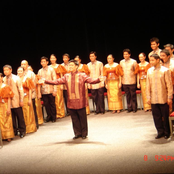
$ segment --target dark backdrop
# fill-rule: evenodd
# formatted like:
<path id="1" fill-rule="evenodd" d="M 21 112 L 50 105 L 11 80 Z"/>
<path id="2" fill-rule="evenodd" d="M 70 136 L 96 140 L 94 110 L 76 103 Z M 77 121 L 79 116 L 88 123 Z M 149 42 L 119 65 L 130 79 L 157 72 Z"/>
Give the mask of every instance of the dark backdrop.
<path id="1" fill-rule="evenodd" d="M 36 73 L 40 67 L 40 57 L 44 55 L 48 57 L 53 53 L 57 55 L 58 63 L 62 63 L 62 55 L 65 53 L 69 53 L 71 58 L 74 58 L 78 54 L 82 59 L 83 63 L 89 63 L 89 52 L 92 50 L 97 51 L 98 59 L 105 64 L 107 55 L 111 53 L 114 55 L 116 63 L 122 59 L 122 50 L 125 48 L 130 48 L 134 59 L 138 60 L 138 54 L 143 51 L 147 54 L 151 51 L 149 39 L 154 36 L 160 38 L 160 48 L 163 48 L 163 45 L 167 43 L 174 43 L 173 8 L 173 3 L 166 0 L 167 4 L 163 3 L 155 2 L 148 3 L 141 1 L 139 3 L 114 1 L 105 1 L 105 4 L 101 1 L 64 1 L 60 0 L 55 3 L 39 1 L 25 1 L 19 2 L 13 1 L 4 1 L 1 5 L 1 37 L 1 71 L 4 64 L 10 64 L 13 68 L 13 73 L 16 73 L 16 69 L 20 64 L 21 60 L 25 59 L 29 61 Z"/>

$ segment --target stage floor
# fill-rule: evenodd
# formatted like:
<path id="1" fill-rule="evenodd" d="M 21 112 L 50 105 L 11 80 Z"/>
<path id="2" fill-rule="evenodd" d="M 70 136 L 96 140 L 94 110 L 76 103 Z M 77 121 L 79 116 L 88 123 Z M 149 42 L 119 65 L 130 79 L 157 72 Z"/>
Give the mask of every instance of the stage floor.
<path id="1" fill-rule="evenodd" d="M 167 140 L 163 138 L 157 140 L 155 139 L 156 133 L 151 112 L 146 113 L 142 110 L 138 110 L 137 113 L 126 113 L 126 111 L 122 112 L 119 114 L 111 114 L 111 112 L 107 112 L 103 115 L 96 115 L 92 114 L 88 116 L 88 127 L 89 131 L 88 138 L 84 140 L 80 139 L 74 140 L 72 139 L 74 135 L 72 128 L 71 118 L 67 117 L 62 119 L 58 119 L 56 123 L 49 122 L 41 125 L 38 131 L 34 133 L 25 135 L 27 136 L 22 139 L 16 136 L 10 143 L 3 141 L 4 145 L 2 149 L 0 149 L 0 173 L 15 174 L 37 174 L 45 174 L 49 173 L 62 174 L 106 174 L 124 173 L 128 174 L 141 173 L 174 173 L 174 158 L 171 162 L 170 156 L 174 157 L 174 138 L 169 139 Z M 165 156 L 169 158 L 165 160 Z"/>

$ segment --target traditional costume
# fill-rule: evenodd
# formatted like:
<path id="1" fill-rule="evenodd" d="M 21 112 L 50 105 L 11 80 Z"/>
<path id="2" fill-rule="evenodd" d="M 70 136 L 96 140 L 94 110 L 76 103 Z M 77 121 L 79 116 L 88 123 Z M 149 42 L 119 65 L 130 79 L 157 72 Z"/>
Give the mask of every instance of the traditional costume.
<path id="1" fill-rule="evenodd" d="M 138 74 L 141 88 L 141 92 L 143 101 L 143 107 L 145 111 L 150 110 L 151 110 L 151 105 L 147 104 L 146 91 L 146 83 L 147 71 L 150 67 L 150 64 L 147 62 L 146 61 L 144 65 L 140 64 L 142 63 L 137 64 L 136 68 L 134 73 L 137 74 Z"/>
<path id="2" fill-rule="evenodd" d="M 108 99 L 108 106 L 109 110 L 113 110 L 113 111 L 117 110 L 121 110 L 123 109 L 122 96 L 121 88 L 119 88 L 119 79 L 123 74 L 123 72 L 121 66 L 117 63 L 113 63 L 111 67 L 109 64 L 106 64 L 104 67 L 104 71 L 103 75 L 107 77 L 106 82 L 107 93 Z"/>
<path id="3" fill-rule="evenodd" d="M 159 67 L 151 67 L 147 72 L 146 90 L 147 94 L 146 93 L 147 99 L 151 101 L 152 113 L 154 121 L 155 126 L 157 130 L 159 136 L 157 138 L 163 135 L 169 136 L 170 135 L 169 120 L 169 107 L 166 100 L 174 98 L 173 97 L 173 88 L 172 84 L 171 75 L 169 69 L 165 67 L 160 65 Z M 163 120 L 162 118 L 163 116 Z"/>
<path id="4" fill-rule="evenodd" d="M 14 95 L 12 99 L 11 100 L 11 108 L 13 124 L 14 133 L 16 136 L 19 130 L 21 138 L 22 137 L 24 137 L 26 132 L 26 127 L 22 110 L 22 107 L 20 106 L 20 102 L 23 102 L 24 96 L 23 88 L 22 85 L 21 81 L 19 77 L 13 74 L 4 77 L 4 83 L 10 86 L 12 91 Z"/>
<path id="5" fill-rule="evenodd" d="M 169 60 L 166 62 L 161 64 L 165 67 L 168 68 L 171 74 L 172 83 L 173 87 L 173 91 L 174 93 L 174 59 L 173 61 L 170 57 Z M 170 112 L 174 111 L 174 95 L 173 93 L 172 105 L 173 106 L 169 106 L 169 112 L 172 113 Z"/>
<path id="6" fill-rule="evenodd" d="M 64 103 L 63 92 L 63 86 L 61 85 L 57 85 L 57 95 L 55 96 L 56 112 L 56 117 L 59 118 L 63 118 L 65 115 Z M 56 64 L 56 65 L 54 68 L 51 64 L 50 67 L 51 67 L 55 70 L 56 74 L 56 77 L 57 79 L 63 77 L 64 74 L 68 72 L 67 71 L 62 65 Z"/>
<path id="7" fill-rule="evenodd" d="M 89 77 L 84 73 L 78 72 L 77 71 L 73 73 L 68 73 L 64 75 L 65 76 L 54 81 L 49 80 L 45 80 L 45 83 L 54 85 L 65 84 L 65 85 L 67 89 L 68 99 L 67 105 L 69 109 L 72 120 L 73 127 L 75 136 L 77 137 L 79 136 L 86 137 L 88 134 L 87 118 L 86 113 L 87 99 L 85 93 L 86 93 L 85 84 L 86 83 L 94 84 L 100 82 L 99 78 L 93 79 Z"/>
<path id="8" fill-rule="evenodd" d="M 87 76 L 88 74 L 89 76 L 90 72 L 87 65 L 85 64 L 80 64 L 78 68 L 78 72 L 84 72 Z M 86 83 L 85 87 L 86 85 L 86 93 L 85 93 L 87 100 L 86 113 L 88 116 L 90 114 L 89 101 L 88 92 L 88 88 Z"/>
<path id="9" fill-rule="evenodd" d="M 31 88 L 32 92 L 31 94 L 32 98 L 32 101 L 34 113 L 35 117 L 36 127 L 39 128 L 38 118 L 37 114 L 36 105 L 36 97 L 37 99 L 36 90 L 37 92 L 36 87 L 36 76 L 33 71 L 29 70 L 25 70 L 24 75 L 25 78 L 30 78 L 32 81 L 35 87 L 32 89 Z"/>
<path id="10" fill-rule="evenodd" d="M 57 87 L 56 85 L 54 86 L 46 84 L 42 84 L 44 85 L 41 85 L 41 91 L 42 97 L 47 114 L 47 118 L 46 121 L 50 121 L 55 122 L 56 120 L 56 114 L 55 97 L 53 96 L 53 92 L 56 93 L 57 93 Z M 51 80 L 56 80 L 56 75 L 55 71 L 52 67 L 46 66 L 48 67 L 42 68 L 38 71 L 38 75 L 39 77 Z"/>
<path id="11" fill-rule="evenodd" d="M 7 115 L 8 104 L 11 104 L 8 101 L 9 99 L 10 101 L 13 96 L 14 95 L 10 87 L 4 84 L 3 83 L 0 89 L 0 126 L 2 137 L 2 139 L 10 139 L 14 137 L 14 133 L 12 119 L 11 113 L 10 115 Z"/>
<path id="12" fill-rule="evenodd" d="M 135 59 L 130 58 L 127 60 L 124 59 L 120 61 L 120 66 L 122 67 L 123 71 L 122 81 L 123 87 L 124 92 L 125 90 L 126 95 L 128 111 L 129 112 L 133 110 L 135 113 L 137 110 L 137 106 L 136 89 L 136 75 L 134 73 L 137 63 Z"/>
<path id="13" fill-rule="evenodd" d="M 26 78 L 24 77 L 22 81 L 22 83 L 24 91 L 24 98 L 23 102 L 24 104 L 22 108 L 25 122 L 26 126 L 26 133 L 29 133 L 36 132 L 37 128 L 36 130 L 36 125 L 34 112 L 33 108 L 32 99 L 28 97 L 30 96 L 28 95 L 32 95 L 30 94 L 29 94 L 31 90 L 35 88 L 35 86 L 33 82 L 30 78 Z M 30 102 L 29 100 L 31 100 L 30 106 L 29 104 L 28 106 L 29 101 Z"/>
<path id="14" fill-rule="evenodd" d="M 91 93 L 96 106 L 96 114 L 103 113 L 101 114 L 105 113 L 104 96 L 104 81 L 101 82 L 97 84 L 88 84 L 88 88 L 91 89 Z M 103 76 L 103 63 L 99 61 L 96 60 L 95 62 L 91 62 L 87 64 L 88 67 L 90 72 L 89 76 L 92 78 L 99 78 L 99 76 Z"/>

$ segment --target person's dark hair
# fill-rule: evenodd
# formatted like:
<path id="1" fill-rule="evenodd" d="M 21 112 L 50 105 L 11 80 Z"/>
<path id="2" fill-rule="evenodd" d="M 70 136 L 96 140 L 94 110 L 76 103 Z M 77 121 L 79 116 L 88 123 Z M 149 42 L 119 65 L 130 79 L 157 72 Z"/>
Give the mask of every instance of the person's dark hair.
<path id="1" fill-rule="evenodd" d="M 169 47 L 172 49 L 174 49 L 174 45 L 170 44 L 166 44 L 165 46 L 164 44 L 164 48 Z"/>
<path id="2" fill-rule="evenodd" d="M 154 54 L 150 55 L 150 57 L 154 57 L 156 59 L 160 59 L 160 56 L 157 54 Z"/>
<path id="3" fill-rule="evenodd" d="M 138 55 L 142 54 L 145 58 L 146 56 L 147 55 L 143 52 L 142 52 Z"/>
<path id="4" fill-rule="evenodd" d="M 128 52 L 128 54 L 132 54 L 131 53 L 130 49 L 126 48 L 128 49 L 124 49 L 123 52 L 124 54 L 124 52 Z"/>
<path id="5" fill-rule="evenodd" d="M 150 39 L 150 43 L 153 42 L 157 42 L 155 43 L 159 44 L 159 39 L 156 37 L 154 37 Z"/>
<path id="6" fill-rule="evenodd" d="M 95 51 L 91 51 L 90 54 L 95 54 L 93 55 L 97 56 L 97 53 Z"/>
<path id="7" fill-rule="evenodd" d="M 5 68 L 9 68 L 11 71 L 12 67 L 11 65 L 5 65 L 4 64 L 3 69 Z"/>
<path id="8" fill-rule="evenodd" d="M 3 73 L 0 73 L 0 77 L 2 78 L 3 77 Z"/>
<path id="9" fill-rule="evenodd" d="M 47 57 L 43 56 L 42 55 L 41 60 L 45 60 L 44 59 L 48 62 L 49 61 Z"/>
<path id="10" fill-rule="evenodd" d="M 115 58 L 113 56 L 113 54 L 110 54 L 106 57 L 111 56 L 113 57 L 111 58 Z"/>
<path id="11" fill-rule="evenodd" d="M 69 63 L 73 63 L 77 66 L 79 66 L 79 65 L 78 61 L 72 59 L 72 60 L 69 61 Z"/>
<path id="12" fill-rule="evenodd" d="M 21 68 L 21 70 L 22 68 L 24 72 L 24 68 L 21 66 L 20 65 L 17 69 L 17 70 Z"/>
<path id="13" fill-rule="evenodd" d="M 170 56 L 170 54 L 169 50 L 165 49 L 164 49 L 159 53 L 164 53 L 168 56 Z"/>
<path id="14" fill-rule="evenodd" d="M 65 53 L 65 55 L 64 53 L 62 57 L 67 56 L 70 60 L 70 55 L 67 53 Z"/>
<path id="15" fill-rule="evenodd" d="M 55 54 L 51 54 L 50 57 L 53 56 L 57 57 L 56 56 Z"/>
<path id="16" fill-rule="evenodd" d="M 74 59 L 77 58 L 81 60 L 80 56 L 78 55 L 76 55 Z"/>

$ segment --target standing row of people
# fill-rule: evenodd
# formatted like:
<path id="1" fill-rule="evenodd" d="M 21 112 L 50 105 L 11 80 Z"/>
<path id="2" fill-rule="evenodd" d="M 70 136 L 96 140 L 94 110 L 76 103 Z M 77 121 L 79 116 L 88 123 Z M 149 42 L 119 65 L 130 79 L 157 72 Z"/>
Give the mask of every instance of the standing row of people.
<path id="1" fill-rule="evenodd" d="M 50 57 L 51 66 L 49 62 L 48 58 L 43 56 L 41 59 L 41 68 L 36 76 L 29 68 L 28 62 L 24 59 L 21 63 L 21 65 L 17 70 L 18 77 L 12 73 L 12 68 L 10 65 L 6 65 L 2 68 L 6 77 L 3 78 L 1 73 L 2 85 L 1 86 L 9 89 L 7 94 L 1 91 L 1 103 L 6 104 L 6 111 L 1 116 L 1 128 L 3 133 L 3 126 L 7 125 L 4 119 L 11 114 L 13 123 L 14 135 L 20 134 L 21 139 L 27 133 L 35 132 L 43 122 L 43 117 L 41 109 L 41 103 L 40 99 L 42 98 L 45 106 L 47 115 L 46 122 L 50 121 L 55 122 L 57 118 L 61 118 L 67 115 L 73 114 L 68 105 L 70 93 L 69 89 L 66 88 L 69 86 L 64 84 L 60 85 L 51 85 L 47 83 L 37 84 L 37 80 L 41 78 L 54 81 L 63 77 L 70 71 L 69 61 L 70 57 L 67 53 L 63 55 L 63 59 L 64 63 L 60 64 L 56 63 L 57 58 L 53 53 Z M 79 56 L 75 56 L 75 61 L 78 62 L 77 71 L 85 73 L 88 76 L 93 79 L 100 79 L 101 76 L 106 76 L 105 83 L 103 80 L 99 81 L 95 84 L 93 83 L 85 85 L 86 107 L 86 113 L 90 114 L 88 98 L 88 89 L 90 89 L 93 100 L 96 106 L 96 110 L 95 114 L 105 114 L 104 97 L 104 86 L 107 90 L 108 100 L 108 106 L 112 113 L 119 113 L 123 108 L 121 86 L 126 94 L 128 110 L 127 112 L 137 112 L 136 88 L 141 88 L 143 100 L 144 108 L 145 111 L 151 110 L 151 104 L 147 98 L 146 88 L 147 76 L 148 70 L 152 65 L 145 61 L 146 57 L 145 53 L 140 53 L 139 56 L 140 63 L 138 65 L 135 59 L 131 59 L 131 53 L 129 49 L 123 49 L 123 60 L 121 60 L 119 64 L 115 62 L 112 54 L 108 55 L 107 58 L 108 63 L 103 67 L 103 63 L 97 60 L 96 52 L 90 52 L 89 57 L 91 62 L 86 65 L 81 63 L 81 60 Z M 149 59 L 152 55 L 157 54 L 162 60 L 161 64 L 170 69 L 172 80 L 172 84 L 174 84 L 173 76 L 174 72 L 173 65 L 174 67 L 173 58 L 173 45 L 169 44 L 165 45 L 165 50 L 159 50 L 159 41 L 156 37 L 150 40 L 153 51 L 148 55 Z M 76 95 L 74 92 L 71 97 L 76 99 Z M 10 142 L 10 138 L 3 136 L 4 139 L 8 139 Z M 0 109 L 0 110 L 4 111 L 4 105 Z M 79 80 L 76 78 L 75 82 Z M 72 84 L 72 81 L 68 82 Z M 77 86 L 74 87 L 78 89 Z"/>
<path id="2" fill-rule="evenodd" d="M 43 119 L 40 100 L 37 98 L 37 94 L 36 77 L 34 73 L 28 69 L 28 63 L 25 59 L 21 62 L 21 66 L 17 69 L 17 72 L 18 76 L 13 74 L 12 73 L 12 67 L 9 65 L 4 65 L 3 70 L 5 77 L 1 74 L 1 101 L 0 100 L 1 106 L 3 106 L 7 105 L 7 111 L 4 107 L 0 107 L 1 115 L 1 125 L 0 123 L 2 133 L 2 137 L 3 139 L 7 139 L 7 141 L 11 141 L 11 140 L 14 136 L 18 135 L 22 138 L 24 137 L 26 133 L 36 132 L 39 127 L 40 126 L 38 125 L 43 123 Z M 8 129 L 14 133 L 9 135 L 7 131 Z M 5 88 L 5 93 L 4 90 L 4 86 Z"/>

